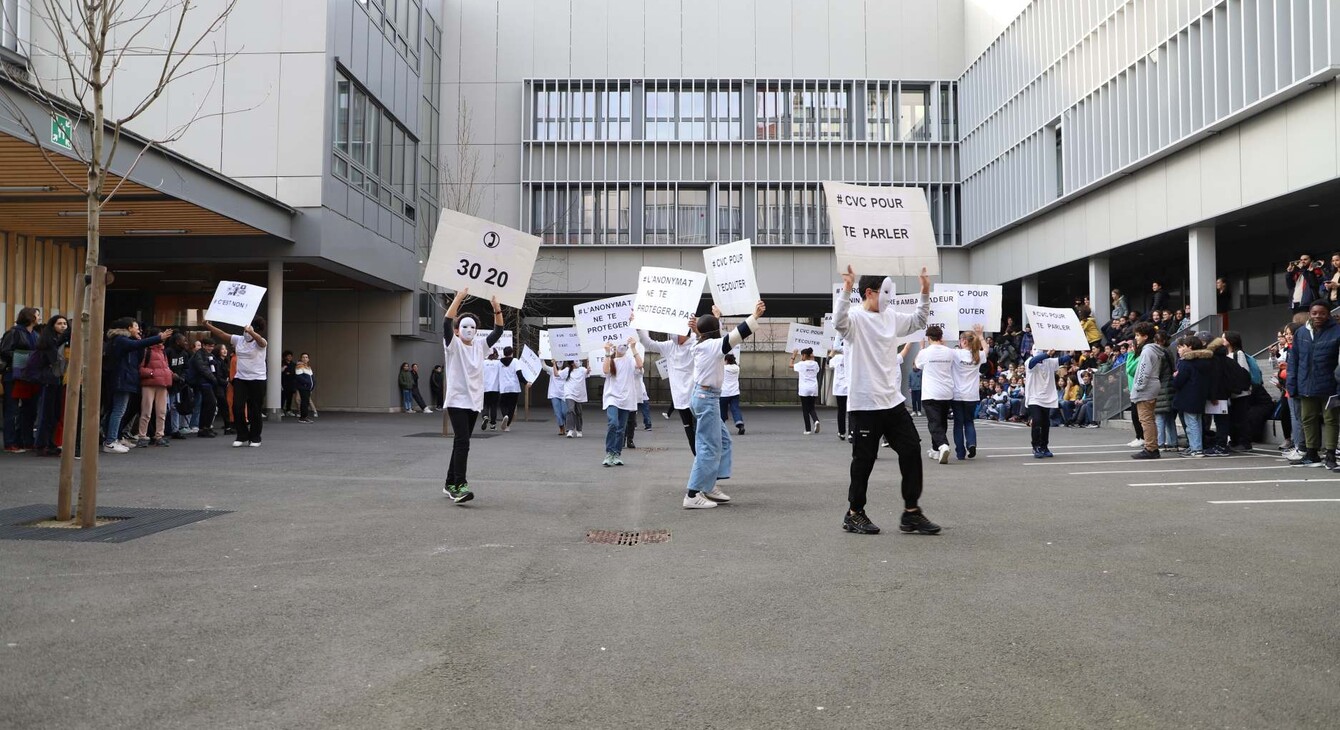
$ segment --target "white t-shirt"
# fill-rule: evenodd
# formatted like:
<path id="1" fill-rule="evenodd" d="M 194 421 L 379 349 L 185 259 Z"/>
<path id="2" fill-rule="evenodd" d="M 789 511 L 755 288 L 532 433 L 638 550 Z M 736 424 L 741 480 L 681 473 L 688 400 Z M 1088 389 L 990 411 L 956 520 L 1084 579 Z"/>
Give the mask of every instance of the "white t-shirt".
<path id="1" fill-rule="evenodd" d="M 721 396 L 725 397 L 740 396 L 740 391 L 739 379 L 740 371 L 740 366 L 737 364 L 726 364 L 724 368 L 724 377 Z"/>
<path id="2" fill-rule="evenodd" d="M 692 383 L 711 388 L 719 389 L 723 387 L 725 376 L 725 366 L 724 357 L 726 353 L 723 349 L 723 340 L 718 337 L 701 341 L 694 345 L 692 353 L 694 365 Z"/>
<path id="3" fill-rule="evenodd" d="M 816 360 L 804 360 L 794 364 L 793 368 L 799 376 L 798 391 L 799 396 L 818 396 L 818 382 L 817 377 L 821 367 Z"/>
<path id="4" fill-rule="evenodd" d="M 938 401 L 950 401 L 955 399 L 955 384 L 954 371 L 958 358 L 956 351 L 938 343 L 933 343 L 923 348 L 915 357 L 915 365 L 923 372 L 922 395 L 923 400 Z"/>
<path id="5" fill-rule="evenodd" d="M 1025 402 L 1029 407 L 1034 405 L 1046 408 L 1055 408 L 1059 406 L 1059 402 L 1056 381 L 1056 373 L 1059 367 L 1059 360 L 1055 358 L 1047 358 L 1034 366 L 1026 368 L 1025 389 Z"/>
<path id="6" fill-rule="evenodd" d="M 964 349 L 955 349 L 956 359 L 953 368 L 954 400 L 977 402 L 980 398 L 980 386 L 981 380 L 980 363 L 974 363 L 972 359 L 972 353 Z"/>
<path id="7" fill-rule="evenodd" d="M 550 399 L 557 398 L 562 399 L 566 397 L 565 392 L 565 381 L 567 380 L 569 371 L 565 368 L 561 369 L 556 367 L 546 367 L 545 370 L 549 375 L 549 381 L 547 395 Z"/>
<path id="8" fill-rule="evenodd" d="M 828 367 L 834 371 L 833 392 L 833 396 L 847 396 L 849 392 L 849 374 L 845 354 L 839 353 L 829 360 Z"/>
<path id="9" fill-rule="evenodd" d="M 267 348 L 259 346 L 256 340 L 242 335 L 233 335 L 231 339 L 232 347 L 237 366 L 235 379 L 250 381 L 264 381 L 267 377 Z"/>
<path id="10" fill-rule="evenodd" d="M 604 390 L 602 400 L 602 408 L 606 409 L 613 406 L 625 411 L 634 411 L 638 410 L 637 389 L 635 384 L 636 372 L 636 362 L 633 354 L 629 352 L 621 356 L 613 355 L 615 370 L 615 374 L 602 373 L 605 378 Z"/>
<path id="11" fill-rule="evenodd" d="M 637 369 L 635 375 L 638 392 L 638 403 L 649 401 L 649 397 L 645 382 L 645 373 L 644 369 Z"/>
<path id="12" fill-rule="evenodd" d="M 485 392 L 499 392 L 499 388 L 501 363 L 495 359 L 487 359 L 482 363 L 483 371 L 483 387 Z"/>
<path id="13" fill-rule="evenodd" d="M 669 380 L 674 408 L 682 410 L 689 408 L 694 381 L 694 363 L 692 349 L 697 337 L 691 334 L 681 345 L 676 336 L 670 336 L 667 340 L 658 342 L 652 339 L 643 331 L 638 331 L 639 339 L 645 351 L 657 352 L 666 360 L 668 380 Z"/>
<path id="14" fill-rule="evenodd" d="M 837 331 L 845 338 L 850 390 L 848 404 L 848 411 L 870 411 L 891 409 L 904 402 L 905 398 L 901 391 L 901 368 L 889 364 L 898 362 L 898 338 L 907 336 L 926 327 L 929 310 L 929 297 L 921 297 L 917 310 L 910 314 L 903 314 L 888 308 L 880 312 L 869 312 L 862 308 L 852 309 L 849 296 L 840 296 L 838 300 L 834 320 Z"/>
<path id="15" fill-rule="evenodd" d="M 567 375 L 566 386 L 562 397 L 581 403 L 586 403 L 589 399 L 587 387 L 588 369 L 579 365 L 577 368 L 565 371 Z"/>
<path id="16" fill-rule="evenodd" d="M 504 364 L 499 360 L 498 389 L 501 393 L 520 393 L 522 389 L 520 383 L 518 376 L 518 361 L 514 359 L 508 364 Z"/>
<path id="17" fill-rule="evenodd" d="M 460 337 L 453 334 L 450 342 L 444 343 L 444 377 L 446 389 L 445 400 L 445 407 L 482 411 L 484 390 L 484 364 L 490 350 L 485 332 L 481 330 L 468 345 Z"/>

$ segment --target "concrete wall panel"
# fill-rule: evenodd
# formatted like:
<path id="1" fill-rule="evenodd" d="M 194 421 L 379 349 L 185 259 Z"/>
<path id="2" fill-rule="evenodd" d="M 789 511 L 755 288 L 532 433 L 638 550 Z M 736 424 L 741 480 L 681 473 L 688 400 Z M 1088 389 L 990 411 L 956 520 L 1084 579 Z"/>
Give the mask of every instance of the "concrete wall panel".
<path id="1" fill-rule="evenodd" d="M 721 35 L 722 31 L 718 0 L 682 0 L 683 52 L 682 76 L 693 78 L 716 78 L 724 75 L 718 59 L 722 51 Z"/>
<path id="2" fill-rule="evenodd" d="M 865 16 L 867 3 L 854 3 L 830 0 L 828 4 L 827 30 L 828 70 L 833 77 L 863 78 L 866 74 L 866 61 L 867 45 L 871 40 L 867 33 Z"/>
<path id="3" fill-rule="evenodd" d="M 682 0 L 644 0 L 645 21 L 642 29 L 645 47 L 645 71 L 648 77 L 678 77 L 682 75 L 684 44 L 682 17 Z"/>
<path id="4" fill-rule="evenodd" d="M 1329 88 L 1315 90 L 1304 95 L 1289 105 L 1286 116 L 1287 168 L 1288 190 L 1295 190 L 1335 178 L 1340 172 L 1337 163 L 1337 107 L 1335 94 Z"/>
<path id="5" fill-rule="evenodd" d="M 608 7 L 611 3 L 607 0 L 572 0 L 571 37 L 571 55 L 572 61 L 571 76 L 579 78 L 595 78 L 606 77 L 609 72 L 609 61 L 606 40 L 608 36 Z"/>
<path id="6" fill-rule="evenodd" d="M 1261 116 L 1244 122 L 1238 128 L 1242 144 L 1242 204 L 1256 203 L 1282 194 L 1288 190 L 1288 128 L 1284 113 Z"/>
<path id="7" fill-rule="evenodd" d="M 530 10 L 532 0 L 497 0 L 497 15 L 498 47 L 496 55 L 496 80 L 517 80 L 534 75 L 543 75 L 535 66 L 535 29 L 534 18 Z M 444 49 L 444 55 L 455 55 L 452 46 Z"/>
<path id="8" fill-rule="evenodd" d="M 492 82 L 497 78 L 499 54 L 499 31 L 498 26 L 499 2 L 467 2 L 463 4 L 461 22 L 463 26 L 458 45 L 448 43 L 443 50 L 445 55 L 459 54 L 460 81 L 465 82 Z M 567 25 L 561 26 L 565 32 Z"/>
<path id="9" fill-rule="evenodd" d="M 643 43 L 645 16 L 645 3 L 628 0 L 610 2 L 608 9 L 608 19 L 606 47 L 608 55 L 610 76 L 616 78 L 640 78 L 646 74 L 646 55 Z"/>
<path id="10" fill-rule="evenodd" d="M 571 0 L 550 0 L 543 2 L 533 2 L 528 11 L 533 21 L 534 57 L 533 75 L 539 77 L 565 78 L 571 76 L 571 51 L 570 47 L 571 17 Z"/>
<path id="11" fill-rule="evenodd" d="M 717 5 L 717 67 L 716 74 L 725 78 L 752 77 L 756 67 L 755 50 L 757 41 L 755 24 L 756 0 L 718 0 Z"/>
<path id="12" fill-rule="evenodd" d="M 792 4 L 792 29 L 790 46 L 793 68 L 804 69 L 803 76 L 824 78 L 830 75 L 828 2 L 807 2 L 803 1 Z"/>
<path id="13" fill-rule="evenodd" d="M 790 48 L 793 36 L 792 21 L 793 0 L 767 0 L 756 4 L 754 22 L 757 29 L 757 42 L 755 53 L 758 75 L 764 77 L 789 78 L 795 76 L 794 58 Z"/>

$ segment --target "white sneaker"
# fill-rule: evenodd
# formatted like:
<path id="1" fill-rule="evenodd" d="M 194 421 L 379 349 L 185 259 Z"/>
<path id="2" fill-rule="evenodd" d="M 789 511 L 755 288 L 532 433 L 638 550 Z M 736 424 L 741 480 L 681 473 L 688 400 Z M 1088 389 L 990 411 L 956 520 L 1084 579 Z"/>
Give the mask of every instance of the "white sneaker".
<path id="1" fill-rule="evenodd" d="M 803 433 L 803 435 L 812 435 L 812 431 L 810 430 L 805 430 Z"/>
<path id="2" fill-rule="evenodd" d="M 710 492 L 699 493 L 704 497 L 714 502 L 723 503 L 730 502 L 732 498 L 720 491 L 719 486 L 715 485 Z"/>
<path id="3" fill-rule="evenodd" d="M 568 430 L 566 433 L 566 438 L 574 438 L 575 432 L 574 430 Z"/>
<path id="4" fill-rule="evenodd" d="M 715 508 L 717 503 L 708 499 L 701 493 L 693 497 L 685 496 L 683 502 L 684 509 L 700 509 Z"/>
<path id="5" fill-rule="evenodd" d="M 237 448 L 247 446 L 249 442 L 244 442 L 239 440 L 235 440 L 232 444 L 232 447 Z"/>
<path id="6" fill-rule="evenodd" d="M 102 448 L 102 453 L 106 453 L 113 454 L 111 453 L 121 454 L 128 453 L 129 449 L 121 444 L 115 442 L 111 444 L 104 444 Z"/>
<path id="7" fill-rule="evenodd" d="M 820 433 L 820 423 L 817 419 L 813 423 L 813 433 L 817 434 Z"/>
<path id="8" fill-rule="evenodd" d="M 950 458 L 950 450 L 947 444 L 941 446 L 938 453 L 938 462 L 943 465 L 948 463 Z"/>
<path id="9" fill-rule="evenodd" d="M 262 446 L 261 442 L 256 442 L 252 441 L 254 442 L 248 442 L 246 445 L 253 448 L 258 448 Z"/>
<path id="10" fill-rule="evenodd" d="M 583 434 L 580 430 L 575 432 L 575 437 L 578 438 L 583 438 Z"/>
<path id="11" fill-rule="evenodd" d="M 670 416 L 668 413 L 662 412 L 663 418 L 667 420 L 671 417 Z"/>
<path id="12" fill-rule="evenodd" d="M 1134 448 L 1138 447 L 1143 446 L 1143 439 L 1134 439 L 1125 445 L 1130 448 Z"/>
<path id="13" fill-rule="evenodd" d="M 433 409 L 429 407 L 423 410 L 423 413 L 428 414 L 429 414 L 433 413 Z"/>
<path id="14" fill-rule="evenodd" d="M 1282 455 L 1284 459 L 1294 460 L 1301 459 L 1303 455 L 1301 451 L 1295 448 L 1286 452 Z"/>
<path id="15" fill-rule="evenodd" d="M 510 417 L 505 416 L 502 420 L 503 427 L 502 429 L 505 433 L 510 431 Z"/>
<path id="16" fill-rule="evenodd" d="M 928 459 L 933 460 L 939 460 L 939 451 L 932 449 L 927 451 L 927 455 Z"/>

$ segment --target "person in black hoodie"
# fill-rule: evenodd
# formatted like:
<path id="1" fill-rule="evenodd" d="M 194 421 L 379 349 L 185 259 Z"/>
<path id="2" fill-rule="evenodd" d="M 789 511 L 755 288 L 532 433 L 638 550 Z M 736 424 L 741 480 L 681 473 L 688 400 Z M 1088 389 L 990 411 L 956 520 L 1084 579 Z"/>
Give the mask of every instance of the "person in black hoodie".
<path id="1" fill-rule="evenodd" d="M 62 450 L 55 445 L 55 430 L 61 418 L 61 407 L 63 403 L 63 379 L 66 368 L 65 346 L 69 339 L 67 317 L 55 314 L 48 322 L 38 337 L 36 347 L 20 377 L 27 381 L 37 383 L 41 388 L 37 403 L 36 437 L 34 443 L 35 453 L 40 456 L 59 456 Z"/>
<path id="2" fill-rule="evenodd" d="M 433 399 L 434 407 L 441 409 L 443 406 L 445 397 L 444 382 L 444 373 L 443 366 L 437 364 L 430 373 L 430 392 Z"/>
<path id="3" fill-rule="evenodd" d="M 132 396 L 138 393 L 140 388 L 140 363 L 145 349 L 171 337 L 173 330 L 169 328 L 151 337 L 142 337 L 139 323 L 131 318 L 121 318 L 113 323 L 113 327 L 107 331 L 104 358 L 104 371 L 112 397 L 103 446 L 103 453 L 127 453 L 129 449 L 118 441 L 122 421 Z"/>
<path id="4" fill-rule="evenodd" d="M 433 413 L 432 407 L 427 404 L 422 397 L 419 385 L 420 380 L 420 376 L 417 363 L 412 363 L 410 369 L 412 384 L 411 395 L 414 401 L 417 405 L 422 413 Z"/>
<path id="5" fill-rule="evenodd" d="M 196 395 L 201 401 L 200 417 L 198 423 L 198 430 L 196 434 L 198 438 L 213 438 L 217 435 L 212 428 L 216 415 L 217 402 L 216 391 L 219 386 L 218 372 L 220 365 L 214 353 L 216 343 L 210 338 L 204 338 L 200 349 L 193 354 L 189 362 L 187 381 L 194 388 Z"/>
<path id="6" fill-rule="evenodd" d="M 195 390 L 187 385 L 186 377 L 191 356 L 185 334 L 179 332 L 174 334 L 164 350 L 172 375 L 173 383 L 169 390 L 168 409 L 168 431 L 173 439 L 184 439 L 187 419 L 194 410 Z"/>
<path id="7" fill-rule="evenodd" d="M 1210 385 L 1208 395 L 1210 404 L 1217 405 L 1230 403 L 1233 396 L 1232 379 L 1229 368 L 1238 368 L 1237 364 L 1229 358 L 1225 340 L 1221 337 L 1211 341 L 1206 348 L 1212 352 L 1210 375 Z M 1213 445 L 1206 444 L 1205 457 L 1220 457 L 1232 455 L 1229 449 L 1230 426 L 1228 412 L 1213 414 L 1204 421 L 1206 432 L 1212 422 L 1215 433 Z"/>
<path id="8" fill-rule="evenodd" d="M 1174 393 L 1172 407 L 1183 415 L 1189 447 L 1180 455 L 1195 458 L 1204 456 L 1202 433 L 1204 408 L 1209 397 L 1213 353 L 1204 347 L 1203 341 L 1193 335 L 1188 335 L 1177 341 L 1178 360 L 1172 384 Z"/>
<path id="9" fill-rule="evenodd" d="M 292 402 L 297 392 L 296 379 L 296 365 L 293 352 L 285 349 L 282 354 L 281 377 L 281 409 L 284 416 L 291 417 L 295 414 L 292 409 Z"/>

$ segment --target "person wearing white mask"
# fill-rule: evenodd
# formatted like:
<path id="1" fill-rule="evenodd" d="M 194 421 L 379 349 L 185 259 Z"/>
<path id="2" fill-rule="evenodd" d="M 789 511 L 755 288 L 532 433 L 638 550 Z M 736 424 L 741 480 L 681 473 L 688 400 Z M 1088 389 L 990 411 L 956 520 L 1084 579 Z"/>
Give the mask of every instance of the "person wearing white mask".
<path id="1" fill-rule="evenodd" d="M 501 415 L 502 431 L 509 432 L 511 424 L 514 418 L 519 396 L 522 391 L 522 377 L 519 370 L 519 361 L 514 358 L 514 350 L 511 346 L 503 348 L 502 356 L 498 361 L 500 366 L 499 371 L 499 406 Z M 529 389 L 529 382 L 525 387 Z M 496 430 L 497 424 L 492 427 Z"/>
<path id="2" fill-rule="evenodd" d="M 722 387 L 721 408 L 721 415 L 723 422 L 729 417 L 733 417 L 739 435 L 743 435 L 745 431 L 745 425 L 740 405 L 740 367 L 733 354 L 729 354 L 724 357 L 725 365 L 725 376 Z"/>
<path id="3" fill-rule="evenodd" d="M 764 301 L 758 301 L 754 313 L 727 336 L 722 336 L 719 314 L 699 316 L 694 326 L 701 340 L 693 346 L 694 384 L 692 408 L 696 426 L 695 458 L 689 475 L 683 507 L 689 509 L 714 508 L 717 504 L 731 501 L 730 497 L 722 492 L 716 482 L 731 478 L 732 468 L 731 436 L 720 416 L 720 405 L 725 374 L 725 358 L 758 328 L 758 320 L 765 311 Z"/>
<path id="4" fill-rule="evenodd" d="M 950 452 L 947 435 L 949 412 L 955 396 L 954 366 L 958 359 L 956 351 L 943 345 L 943 329 L 936 324 L 926 328 L 926 341 L 916 357 L 914 364 L 923 371 L 923 399 L 922 404 L 931 438 L 931 448 L 927 456 L 943 465 L 948 463 Z"/>
<path id="5" fill-rule="evenodd" d="M 558 435 L 564 436 L 566 432 L 565 425 L 567 409 L 566 382 L 570 368 L 555 363 L 545 365 L 545 371 L 549 376 L 547 394 L 554 412 L 558 428 Z"/>
<path id="6" fill-rule="evenodd" d="M 495 320 L 492 331 L 485 337 L 479 336 L 476 315 L 466 313 L 457 317 L 461 306 L 468 293 L 468 287 L 457 292 L 445 314 L 443 330 L 446 393 L 445 402 L 454 440 L 443 492 L 458 504 L 472 500 L 475 496 L 468 486 L 467 471 L 470 442 L 474 426 L 483 407 L 484 393 L 484 363 L 487 355 L 502 336 L 504 322 L 501 308 L 496 298 L 490 298 Z"/>
<path id="7" fill-rule="evenodd" d="M 567 404 L 567 411 L 565 415 L 565 422 L 568 428 L 566 434 L 568 438 L 583 438 L 583 406 L 589 399 L 587 385 L 589 370 L 586 366 L 584 361 L 572 361 L 564 371 L 566 375 L 565 396 Z"/>
<path id="8" fill-rule="evenodd" d="M 481 425 L 481 431 L 489 430 L 491 426 L 496 431 L 499 415 L 501 367 L 497 351 L 490 351 L 483 363 L 483 371 L 484 395 Z"/>
<path id="9" fill-rule="evenodd" d="M 606 455 L 602 467 L 624 466 L 621 455 L 630 412 L 636 411 L 638 392 L 635 381 L 635 372 L 643 366 L 642 358 L 636 347 L 637 337 L 630 337 L 628 343 L 621 343 L 616 347 L 610 342 L 605 342 L 605 360 L 602 368 L 605 381 L 602 397 L 602 406 L 607 416 Z"/>

